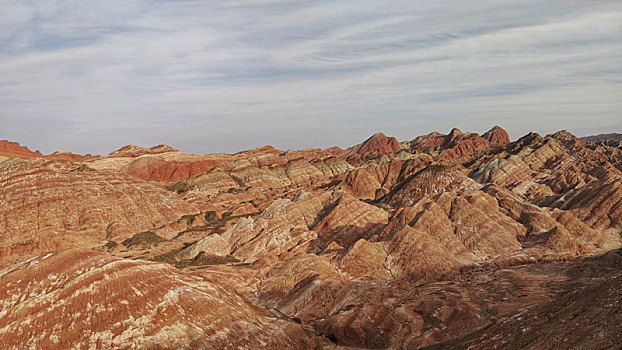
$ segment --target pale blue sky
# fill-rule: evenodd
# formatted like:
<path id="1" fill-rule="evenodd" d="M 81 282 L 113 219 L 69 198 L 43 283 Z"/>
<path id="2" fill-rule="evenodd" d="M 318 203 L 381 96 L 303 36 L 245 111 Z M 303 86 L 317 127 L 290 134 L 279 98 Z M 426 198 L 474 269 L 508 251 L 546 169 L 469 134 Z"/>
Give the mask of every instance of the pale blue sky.
<path id="1" fill-rule="evenodd" d="M 404 141 L 435 130 L 447 133 L 454 125 L 465 131 L 482 132 L 498 123 L 515 139 L 532 130 L 544 134 L 564 128 L 578 135 L 622 131 L 622 1 L 512 1 L 498 0 L 442 1 L 291 1 L 269 0 L 212 1 L 22 1 L 0 0 L 0 139 L 11 139 L 47 153 L 58 150 L 104 154 L 129 143 L 147 146 L 166 143 L 185 151 L 200 153 L 241 150 L 269 143 L 281 149 L 338 145 L 344 147 L 360 142 L 378 130 Z"/>

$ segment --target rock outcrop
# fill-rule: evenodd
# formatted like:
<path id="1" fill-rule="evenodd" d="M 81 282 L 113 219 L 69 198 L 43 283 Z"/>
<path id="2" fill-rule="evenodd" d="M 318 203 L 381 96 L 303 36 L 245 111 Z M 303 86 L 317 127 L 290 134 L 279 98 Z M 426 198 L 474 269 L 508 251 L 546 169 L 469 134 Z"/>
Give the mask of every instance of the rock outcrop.
<path id="1" fill-rule="evenodd" d="M 493 145 L 505 145 L 510 143 L 509 135 L 504 129 L 498 126 L 495 126 L 481 136 Z"/>
<path id="2" fill-rule="evenodd" d="M 399 152 L 402 148 L 399 142 L 393 137 L 388 137 L 381 133 L 376 133 L 362 143 L 349 148 L 345 152 L 344 157 L 350 162 L 356 162 L 363 161 L 366 159 L 376 157 L 383 154 Z"/>
<path id="3" fill-rule="evenodd" d="M 42 157 L 43 155 L 38 151 L 32 152 L 28 147 L 22 146 L 16 142 L 11 142 L 7 140 L 0 140 L 0 156 L 8 158 L 14 158 L 29 159 L 33 158 Z"/>

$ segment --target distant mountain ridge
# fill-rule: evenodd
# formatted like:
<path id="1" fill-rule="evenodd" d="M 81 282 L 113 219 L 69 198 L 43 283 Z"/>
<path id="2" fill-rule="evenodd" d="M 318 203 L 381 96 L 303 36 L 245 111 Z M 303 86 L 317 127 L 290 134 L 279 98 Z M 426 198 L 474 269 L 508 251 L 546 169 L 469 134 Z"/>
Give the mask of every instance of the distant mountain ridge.
<path id="1" fill-rule="evenodd" d="M 622 141 L 622 134 L 620 133 L 609 133 L 607 134 L 603 134 L 593 135 L 581 137 L 579 139 L 583 141 L 591 142 L 596 141 L 605 141 L 607 140 Z"/>

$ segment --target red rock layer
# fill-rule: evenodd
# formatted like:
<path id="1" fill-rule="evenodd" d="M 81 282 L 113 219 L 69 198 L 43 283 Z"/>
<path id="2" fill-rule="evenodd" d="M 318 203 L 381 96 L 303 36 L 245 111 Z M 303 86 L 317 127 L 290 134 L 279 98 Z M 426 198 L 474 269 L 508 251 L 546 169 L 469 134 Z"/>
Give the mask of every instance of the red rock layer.
<path id="1" fill-rule="evenodd" d="M 446 139 L 446 135 L 438 132 L 434 132 L 427 135 L 419 136 L 410 142 L 411 149 L 424 151 L 425 150 L 431 151 L 440 148 L 444 144 Z"/>
<path id="2" fill-rule="evenodd" d="M 16 158 L 29 159 L 44 156 L 38 151 L 34 152 L 16 142 L 12 142 L 5 140 L 0 140 L 0 156 L 11 158 Z"/>
<path id="3" fill-rule="evenodd" d="M 342 159 L 334 157 L 316 158 L 309 162 L 303 159 L 297 159 L 274 165 L 257 167 L 249 164 L 228 170 L 219 169 L 213 169 L 193 178 L 179 182 L 170 188 L 180 192 L 194 191 L 214 195 L 225 192 L 270 189 L 294 188 L 312 183 L 325 181 L 329 178 L 345 172 L 353 167 Z"/>
<path id="4" fill-rule="evenodd" d="M 475 133 L 464 133 L 456 128 L 452 129 L 450 133 L 446 135 L 435 132 L 428 135 L 418 137 L 410 142 L 410 148 L 415 151 L 422 152 L 429 152 L 437 155 L 436 160 L 450 160 L 473 155 L 486 150 L 493 146 L 503 146 L 509 143 L 509 137 L 506 131 L 500 127 L 496 126 L 481 136 Z"/>
<path id="5" fill-rule="evenodd" d="M 510 143 L 509 135 L 505 130 L 498 126 L 494 126 L 493 128 L 482 135 L 482 137 L 488 141 L 493 145 L 505 145 Z"/>
<path id="6" fill-rule="evenodd" d="M 196 208 L 180 199 L 173 193 L 135 178 L 116 173 L 95 171 L 69 171 L 56 168 L 41 161 L 29 161 L 0 169 L 0 243 L 3 249 L 3 260 L 12 255 L 31 255 L 43 250 L 90 245 L 107 240 L 123 240 L 139 232 L 149 230 L 177 220 L 183 215 L 198 212 Z"/>
<path id="7" fill-rule="evenodd" d="M 152 180 L 158 182 L 174 182 L 194 177 L 204 173 L 207 171 L 217 167 L 222 166 L 223 162 L 221 159 L 187 154 L 173 153 L 165 153 L 160 155 L 148 155 L 139 157 L 122 168 L 121 171 L 138 178 L 146 180 Z"/>
<path id="8" fill-rule="evenodd" d="M 318 149 L 311 149 L 296 151 L 288 151 L 284 152 L 271 146 L 264 146 L 234 154 L 212 154 L 198 155 L 179 152 L 165 145 L 161 145 L 148 149 L 136 146 L 127 146 L 101 159 L 94 161 L 92 167 L 100 169 L 111 169 L 120 170 L 126 173 L 139 178 L 169 184 L 194 178 L 215 169 L 230 171 L 247 167 L 262 168 L 283 165 L 303 159 L 307 161 L 320 161 L 333 157 L 341 152 L 340 148 Z"/>
<path id="9" fill-rule="evenodd" d="M 0 287 L 0 343 L 6 348 L 28 348 L 47 349 L 72 348 L 144 348 L 177 349 L 184 348 L 219 349 L 261 348 L 270 349 L 297 348 L 313 348 L 313 341 L 298 324 L 286 319 L 275 317 L 266 310 L 253 305 L 227 289 L 181 272 L 167 265 L 138 261 L 114 259 L 93 251 L 69 251 L 61 253 L 52 253 L 30 259 L 1 271 L 2 283 Z"/>
<path id="10" fill-rule="evenodd" d="M 489 142 L 476 134 L 462 134 L 455 138 L 450 138 L 451 141 L 447 144 L 438 159 L 445 160 L 455 159 L 471 155 L 477 152 L 485 150 L 491 146 Z"/>
<path id="11" fill-rule="evenodd" d="M 59 251 L 80 245 L 100 245 L 96 261 L 123 268 L 88 281 L 98 293 L 100 284 L 112 291 L 111 282 L 126 294 L 144 286 L 131 280 L 132 273 L 149 282 L 154 292 L 146 297 L 148 309 L 171 299 L 167 288 L 181 289 L 192 302 L 209 305 L 213 312 L 179 301 L 174 310 L 158 308 L 170 318 L 154 318 L 148 324 L 136 323 L 129 333 L 119 329 L 130 316 L 142 320 L 148 311 L 132 309 L 126 313 L 121 305 L 139 303 L 135 299 L 112 303 L 104 291 L 101 305 L 112 306 L 119 318 L 105 310 L 98 312 L 114 322 L 103 346 L 114 347 L 114 339 L 130 339 L 140 346 L 144 335 L 158 344 L 164 335 L 176 341 L 169 346 L 210 347 L 213 331 L 235 347 L 273 346 L 256 332 L 266 331 L 282 347 L 416 348 L 453 338 L 491 324 L 492 315 L 502 317 L 547 299 L 563 277 L 550 273 L 566 261 L 620 246 L 621 150 L 605 144 L 586 144 L 565 131 L 542 137 L 533 133 L 511 144 L 500 127 L 481 136 L 454 129 L 448 135 L 434 134 L 415 139 L 406 150 L 382 134 L 345 151 L 315 149 L 283 152 L 268 145 L 236 154 L 191 155 L 161 147 L 162 152 L 128 148 L 115 155 L 75 163 L 68 161 L 35 161 L 3 164 L 1 185 L 10 210 L 0 211 L 0 218 L 10 223 L 2 242 L 5 261 L 47 249 Z M 29 289 L 22 305 L 21 295 L 0 298 L 7 305 L 20 305 L 7 327 L 37 327 L 58 336 L 51 324 L 43 324 L 38 314 L 22 322 L 33 310 Z M 157 233 L 158 246 L 124 244 L 118 247 L 103 246 L 110 220 L 118 222 L 110 236 L 118 240 L 149 229 Z M 110 256 L 131 257 L 168 262 L 204 279 L 195 283 L 177 270 L 143 262 L 120 261 Z M 55 320 L 55 305 L 76 305 L 84 291 L 67 289 L 46 315 Z M 213 290 L 234 291 L 257 305 L 252 307 L 237 295 L 217 294 L 234 307 L 212 305 Z M 602 273 L 603 269 L 582 267 L 575 274 Z M 221 323 L 221 311 L 231 313 L 234 321 Z M 21 274 L 9 282 L 22 291 Z M 288 328 L 290 317 L 303 325 Z M 240 322 L 238 315 L 262 324 Z M 33 192 L 40 200 L 32 200 L 25 194 Z M 151 276 L 154 269 L 162 270 L 162 276 Z M 27 273 L 40 279 L 29 265 Z M 62 260 L 72 274 L 72 263 Z M 34 264 L 42 267 L 51 257 Z M 310 334 L 318 344 L 307 342 Z M 80 287 L 80 278 L 70 279 Z M 92 259 L 77 255 L 90 264 Z"/>
<path id="12" fill-rule="evenodd" d="M 54 152 L 54 153 L 44 156 L 46 159 L 57 160 L 62 160 L 66 161 L 79 162 L 99 158 L 99 156 L 94 156 L 90 154 L 83 155 L 71 153 L 69 152 Z"/>
<path id="13" fill-rule="evenodd" d="M 381 133 L 377 133 L 362 143 L 349 148 L 345 152 L 344 157 L 350 162 L 357 162 L 372 157 L 376 157 L 379 155 L 399 152 L 402 148 L 399 142 L 393 137 L 388 137 Z"/>
<path id="14" fill-rule="evenodd" d="M 413 158 L 407 160 L 397 159 L 381 164 L 370 164 L 366 167 L 359 168 L 349 172 L 341 183 L 340 187 L 354 196 L 361 199 L 367 200 L 372 199 L 378 200 L 387 194 L 398 182 L 403 181 L 405 176 L 408 176 L 432 164 L 432 158 L 427 155 L 418 155 Z"/>

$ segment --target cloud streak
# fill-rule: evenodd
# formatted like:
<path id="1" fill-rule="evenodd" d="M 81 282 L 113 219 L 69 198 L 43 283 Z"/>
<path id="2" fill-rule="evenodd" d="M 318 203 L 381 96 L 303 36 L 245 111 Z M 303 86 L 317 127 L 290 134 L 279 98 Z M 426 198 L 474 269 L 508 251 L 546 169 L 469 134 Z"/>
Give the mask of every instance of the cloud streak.
<path id="1" fill-rule="evenodd" d="M 454 126 L 479 132 L 500 123 L 516 138 L 531 130 L 548 133 L 564 127 L 579 135 L 622 130 L 622 73 L 619 60 L 622 55 L 622 5 L 613 1 L 550 2 L 522 1 L 474 1 L 464 5 L 435 1 L 356 2 L 327 1 L 309 2 L 271 1 L 245 1 L 223 2 L 184 1 L 104 2 L 95 6 L 76 1 L 47 1 L 19 2 L 0 0 L 0 133 L 0 137 L 16 140 L 48 153 L 57 149 L 85 152 L 106 153 L 127 143 L 148 144 L 167 143 L 190 152 L 234 151 L 268 143 L 284 148 L 354 144 L 378 130 L 406 139 L 438 129 L 444 132 Z"/>

